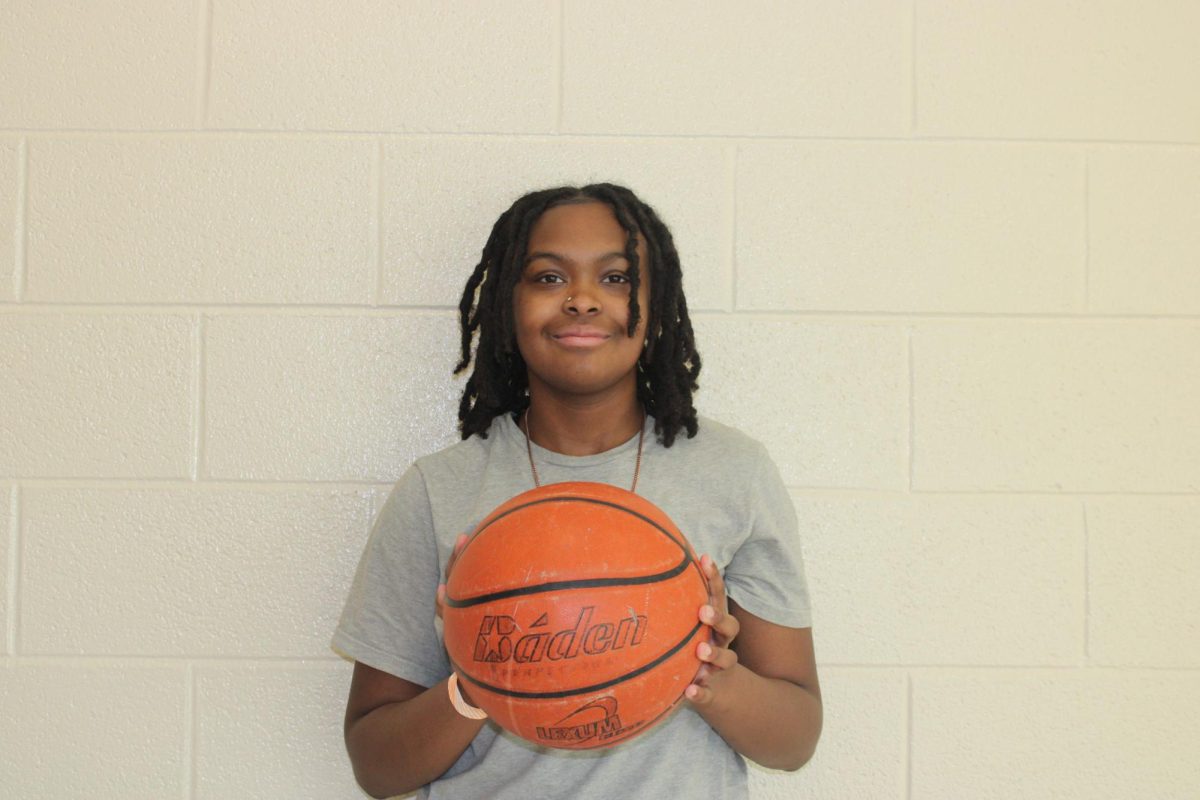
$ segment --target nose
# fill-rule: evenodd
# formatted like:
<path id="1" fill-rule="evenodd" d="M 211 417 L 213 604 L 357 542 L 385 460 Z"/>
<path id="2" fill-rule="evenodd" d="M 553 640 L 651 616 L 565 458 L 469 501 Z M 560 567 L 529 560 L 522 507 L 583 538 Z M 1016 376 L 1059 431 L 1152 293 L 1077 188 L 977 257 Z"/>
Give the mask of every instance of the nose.
<path id="1" fill-rule="evenodd" d="M 565 313 L 576 315 L 583 314 L 590 315 L 600 312 L 600 308 L 599 303 L 591 293 L 583 289 L 579 289 L 573 294 L 566 297 L 563 305 Z"/>

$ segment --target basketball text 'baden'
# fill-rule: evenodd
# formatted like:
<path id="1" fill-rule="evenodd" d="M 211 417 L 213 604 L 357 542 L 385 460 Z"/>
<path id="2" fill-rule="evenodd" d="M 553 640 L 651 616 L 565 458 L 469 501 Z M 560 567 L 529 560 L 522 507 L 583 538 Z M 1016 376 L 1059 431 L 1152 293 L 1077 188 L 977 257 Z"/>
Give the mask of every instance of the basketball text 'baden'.
<path id="1" fill-rule="evenodd" d="M 699 642 L 709 640 L 709 628 L 698 621 L 698 610 L 709 598 L 707 583 L 688 541 L 663 511 L 640 495 L 606 484 L 576 482 L 547 485 L 514 497 L 488 515 L 460 553 L 448 578 L 444 618 L 446 650 L 472 700 L 503 728 L 533 742 L 555 747 L 579 749 L 611 746 L 651 728 L 676 706 L 701 665 L 695 651 Z"/>

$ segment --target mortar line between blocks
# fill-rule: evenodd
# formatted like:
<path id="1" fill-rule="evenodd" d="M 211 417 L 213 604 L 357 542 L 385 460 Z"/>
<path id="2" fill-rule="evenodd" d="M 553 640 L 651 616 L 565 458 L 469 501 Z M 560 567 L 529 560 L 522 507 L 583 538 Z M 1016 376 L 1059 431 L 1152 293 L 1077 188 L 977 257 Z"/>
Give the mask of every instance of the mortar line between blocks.
<path id="1" fill-rule="evenodd" d="M 315 670 L 330 669 L 349 669 L 353 663 L 331 652 L 329 656 L 302 655 L 284 656 L 265 656 L 259 655 L 239 657 L 224 655 L 179 654 L 154 656 L 141 654 L 98 654 L 73 652 L 58 654 L 35 653 L 22 655 L 21 662 L 30 665 L 66 665 L 97 668 L 125 669 L 132 668 L 191 670 L 197 674 L 213 668 L 279 669 L 278 668 Z"/>
<path id="2" fill-rule="evenodd" d="M 1194 152 L 1200 149 L 1200 144 L 1190 140 L 1052 138 L 925 135 L 915 138 L 906 134 L 877 135 L 840 135 L 825 133 L 769 133 L 708 131 L 691 133 L 677 132 L 632 131 L 611 133 L 589 132 L 566 132 L 570 138 L 585 141 L 622 140 L 719 141 L 795 144 L 818 143 L 872 143 L 905 145 L 934 143 L 952 145 L 958 144 L 1007 145 L 1022 147 L 1120 146 L 1133 149 L 1172 148 Z M 383 134 L 406 140 L 443 139 L 502 139 L 534 142 L 557 138 L 554 134 L 536 130 L 513 131 L 433 129 L 417 131 L 344 128 L 253 128 L 219 127 L 201 130 L 178 128 L 38 128 L 0 126 L 0 134 L 12 136 L 37 136 L 54 140 L 87 139 L 107 139 L 116 135 L 128 140 L 174 138 L 317 139 L 343 138 L 370 139 Z"/>
<path id="3" fill-rule="evenodd" d="M 1087 314 L 1091 310 L 1090 289 L 1090 158 L 1086 148 L 1083 154 L 1083 281 L 1083 312 Z"/>
<path id="4" fill-rule="evenodd" d="M 377 141 L 371 189 L 374 195 L 374 215 L 375 233 L 373 246 L 374 292 L 372 303 L 375 307 L 379 307 L 383 301 L 384 291 L 383 257 L 384 239 L 383 214 L 383 177 L 384 155 L 384 140 L 381 136 Z"/>
<path id="5" fill-rule="evenodd" d="M 196 711 L 196 682 L 194 665 L 189 661 L 185 669 L 184 722 L 184 735 L 182 759 L 184 796 L 190 800 L 196 796 L 197 787 L 196 744 L 198 737 L 198 721 Z"/>
<path id="6" fill-rule="evenodd" d="M 393 480 L 349 477 L 319 478 L 290 477 L 282 478 L 205 477 L 198 480 L 190 478 L 157 478 L 85 476 L 67 477 L 43 476 L 21 476 L 20 480 L 27 488 L 76 489 L 198 489 L 216 491 L 227 489 L 240 489 L 260 491 L 342 491 L 387 490 L 394 484 Z M 903 497 L 911 494 L 931 498 L 977 498 L 1000 497 L 1061 499 L 1111 497 L 1136 498 L 1200 498 L 1200 491 L 1124 491 L 1013 489 L 949 489 L 945 488 L 908 490 L 903 487 L 865 486 L 828 486 L 785 483 L 785 487 L 792 492 L 816 495 L 860 497 Z"/>
<path id="7" fill-rule="evenodd" d="M 20 524 L 20 486 L 15 482 L 10 489 L 10 504 L 9 527 L 7 539 L 8 553 L 7 587 L 6 600 L 8 615 L 5 635 L 6 651 L 10 657 L 17 655 L 19 640 L 18 632 L 19 608 L 19 596 L 21 540 L 19 528 Z"/>
<path id="8" fill-rule="evenodd" d="M 284 479 L 204 478 L 197 480 L 186 478 L 159 479 L 127 478 L 21 478 L 25 488 L 64 490 L 97 490 L 101 491 L 120 490 L 147 490 L 154 491 L 184 489 L 191 491 L 210 491 L 243 490 L 261 493 L 306 491 L 323 492 L 353 492 L 390 489 L 394 482 L 387 480 L 373 480 L 334 479 L 328 480 Z"/>
<path id="9" fill-rule="evenodd" d="M 14 225 L 14 246 L 13 282 L 14 301 L 23 303 L 26 286 L 27 259 L 28 175 L 28 138 L 23 137 L 18 144 L 17 173 L 16 187 L 17 191 Z"/>
<path id="10" fill-rule="evenodd" d="M 879 309 L 853 309 L 815 308 L 792 311 L 782 309 L 738 308 L 737 314 L 739 319 L 788 323 L 795 321 L 849 321 L 853 323 L 975 323 L 1061 323 L 1071 325 L 1089 325 L 1098 321 L 1115 324 L 1145 325 L 1193 325 L 1200 320 L 1200 314 L 1130 313 L 1083 314 L 1079 313 L 886 311 Z M 376 308 L 364 303 L 310 302 L 306 303 L 134 302 L 24 302 L 18 310 L 15 303 L 0 303 L 0 314 L 15 311 L 31 314 L 93 313 L 100 314 L 175 314 L 193 312 L 198 309 L 224 315 L 252 315 L 273 314 L 282 317 L 313 314 L 388 317 L 404 314 L 445 314 L 458 320 L 455 306 L 420 305 L 416 303 L 387 303 Z M 698 307 L 691 314 L 694 320 L 709 317 L 727 318 L 728 308 Z"/>
<path id="11" fill-rule="evenodd" d="M 1200 320 L 1200 314 L 1120 313 L 962 312 L 816 309 L 792 310 L 741 308 L 736 315 L 745 320 L 790 322 L 799 321 L 993 323 L 1017 322 L 1087 324 L 1098 322 L 1138 324 L 1194 324 Z M 122 314 L 132 313 L 161 315 L 193 312 L 199 309 L 224 315 L 259 315 L 300 316 L 316 314 L 393 316 L 417 313 L 444 314 L 457 318 L 456 308 L 450 305 L 388 304 L 375 308 L 365 303 L 310 303 L 120 302 L 26 302 L 17 310 L 14 304 L 0 304 L 0 314 L 8 312 L 60 314 L 65 313 Z M 696 308 L 690 312 L 695 320 L 708 316 L 726 318 L 730 312 L 724 308 Z"/>
<path id="12" fill-rule="evenodd" d="M 193 411 L 194 429 L 192 475 L 192 482 L 203 480 L 206 476 L 206 469 L 204 444 L 206 436 L 205 423 L 206 410 L 204 400 L 206 390 L 205 347 L 207 320 L 206 315 L 200 314 L 193 330 L 194 362 L 193 377 Z"/>
<path id="13" fill-rule="evenodd" d="M 1083 528 L 1083 628 L 1082 633 L 1084 665 L 1091 666 L 1091 659 L 1089 633 L 1091 612 L 1090 607 L 1090 540 L 1086 499 L 1081 499 L 1080 503 Z"/>
<path id="14" fill-rule="evenodd" d="M 206 129 L 209 109 L 209 96 L 211 84 L 212 42 L 212 28 L 213 0 L 200 0 L 199 5 L 196 90 L 197 94 L 196 103 L 195 122 L 197 129 Z"/>
<path id="15" fill-rule="evenodd" d="M 913 796 L 913 733 L 914 723 L 913 719 L 914 691 L 912 673 L 906 670 L 905 677 L 906 684 L 905 709 L 905 755 L 904 778 L 904 800 L 910 800 Z"/>
<path id="16" fill-rule="evenodd" d="M 736 143 L 731 145 L 727 157 L 728 170 L 727 183 L 728 189 L 727 206 L 730 229 L 729 238 L 729 249 L 728 253 L 729 265 L 728 279 L 729 283 L 729 312 L 735 312 L 737 308 L 737 237 L 738 231 L 737 206 L 739 147 Z"/>
<path id="17" fill-rule="evenodd" d="M 917 0 L 910 0 L 910 14 L 909 18 L 910 30 L 909 42 L 910 48 L 910 62 L 909 66 L 910 72 L 910 136 L 915 137 L 918 129 L 917 92 L 917 56 L 918 50 L 917 35 Z"/>
<path id="18" fill-rule="evenodd" d="M 556 62 L 554 71 L 557 79 L 556 94 L 556 101 L 554 133 L 561 136 L 562 131 L 564 111 L 564 100 L 565 90 L 564 86 L 565 40 L 565 17 L 566 13 L 565 0 L 559 0 L 556 5 L 557 17 L 557 31 L 558 39 L 556 51 Z"/>
<path id="19" fill-rule="evenodd" d="M 908 402 L 908 434 L 907 438 L 908 450 L 908 489 L 911 494 L 915 489 L 915 363 L 913 337 L 913 331 L 910 326 L 906 331 L 906 339 L 908 386 L 907 398 Z"/>

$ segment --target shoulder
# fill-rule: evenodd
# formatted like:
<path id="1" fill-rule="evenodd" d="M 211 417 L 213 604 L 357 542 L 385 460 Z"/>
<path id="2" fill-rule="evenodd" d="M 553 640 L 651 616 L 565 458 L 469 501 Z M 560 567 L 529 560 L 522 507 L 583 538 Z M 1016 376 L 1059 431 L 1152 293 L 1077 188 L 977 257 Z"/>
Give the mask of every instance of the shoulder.
<path id="1" fill-rule="evenodd" d="M 696 436 L 691 438 L 682 435 L 677 437 L 671 448 L 666 449 L 667 454 L 675 451 L 681 456 L 703 460 L 718 459 L 727 459 L 740 466 L 761 461 L 767 458 L 767 451 L 762 443 L 738 429 L 700 415 L 697 420 L 698 428 Z"/>
<path id="2" fill-rule="evenodd" d="M 413 465 L 413 470 L 419 473 L 426 483 L 446 477 L 453 477 L 456 481 L 460 481 L 483 469 L 490 455 L 503 437 L 508 434 L 507 427 L 513 424 L 508 416 L 501 416 L 494 419 L 487 432 L 487 437 L 473 435 L 467 439 L 458 441 L 432 453 L 417 458 Z"/>

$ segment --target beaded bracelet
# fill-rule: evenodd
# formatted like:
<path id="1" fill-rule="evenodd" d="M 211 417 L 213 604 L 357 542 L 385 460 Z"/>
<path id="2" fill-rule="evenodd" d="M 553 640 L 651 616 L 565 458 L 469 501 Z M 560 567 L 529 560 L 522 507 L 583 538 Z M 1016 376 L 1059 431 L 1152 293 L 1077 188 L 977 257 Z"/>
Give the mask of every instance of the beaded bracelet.
<path id="1" fill-rule="evenodd" d="M 457 712 L 464 717 L 474 720 L 481 720 L 487 718 L 488 714 L 483 710 L 468 704 L 463 698 L 460 690 L 458 686 L 458 676 L 456 672 L 452 672 L 447 682 L 449 699 Z"/>

